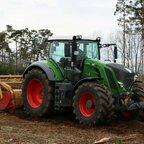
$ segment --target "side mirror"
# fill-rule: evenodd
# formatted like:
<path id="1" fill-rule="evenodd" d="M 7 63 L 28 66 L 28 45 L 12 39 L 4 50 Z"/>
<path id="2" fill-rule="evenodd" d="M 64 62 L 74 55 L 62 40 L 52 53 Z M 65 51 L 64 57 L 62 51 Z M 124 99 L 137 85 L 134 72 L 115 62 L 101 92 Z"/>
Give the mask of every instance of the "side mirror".
<path id="1" fill-rule="evenodd" d="M 65 44 L 64 53 L 65 51 L 65 57 L 71 57 L 71 55 L 70 44 Z"/>
<path id="2" fill-rule="evenodd" d="M 117 46 L 115 46 L 114 49 L 114 60 L 115 62 L 118 57 Z"/>

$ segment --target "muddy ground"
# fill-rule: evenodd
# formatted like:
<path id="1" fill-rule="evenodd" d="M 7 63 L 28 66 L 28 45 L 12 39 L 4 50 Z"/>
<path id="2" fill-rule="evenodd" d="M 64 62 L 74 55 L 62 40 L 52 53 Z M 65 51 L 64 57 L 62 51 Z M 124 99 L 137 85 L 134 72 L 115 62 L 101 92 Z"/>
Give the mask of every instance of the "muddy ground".
<path id="1" fill-rule="evenodd" d="M 15 114 L 11 114 L 3 112 L 0 112 L 0 144 L 55 144 L 94 144 L 94 142 L 103 138 L 109 138 L 111 139 L 105 143 L 108 144 L 144 144 L 144 123 L 137 121 L 130 121 L 128 122 L 120 121 L 116 118 L 110 123 L 112 124 L 98 126 L 88 127 L 81 125 L 76 121 L 74 116 L 72 113 L 64 112 L 57 112 L 53 114 L 54 115 L 49 118 L 33 118 L 21 111 L 19 111 Z"/>

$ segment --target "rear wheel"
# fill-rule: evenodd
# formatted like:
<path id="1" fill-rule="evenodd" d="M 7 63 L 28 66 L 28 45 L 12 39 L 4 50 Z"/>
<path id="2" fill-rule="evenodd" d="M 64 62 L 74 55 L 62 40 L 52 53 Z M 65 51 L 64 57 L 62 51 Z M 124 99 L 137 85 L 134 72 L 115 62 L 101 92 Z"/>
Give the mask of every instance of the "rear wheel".
<path id="1" fill-rule="evenodd" d="M 33 116 L 43 116 L 49 113 L 53 110 L 53 104 L 54 102 L 52 85 L 49 81 L 45 75 L 41 70 L 37 69 L 33 69 L 29 71 L 27 71 L 29 72 L 25 75 L 22 88 L 22 93 L 24 108 L 26 109 L 27 113 L 31 114 Z"/>
<path id="2" fill-rule="evenodd" d="M 107 93 L 106 89 L 103 85 L 87 82 L 86 82 L 79 86 L 75 93 L 73 107 L 74 105 L 74 112 L 76 116 L 76 119 L 78 119 L 80 123 L 84 124 L 85 125 L 91 125 L 100 123 L 105 121 L 105 120 L 113 113 L 108 110 L 111 110 L 112 112 L 112 108 L 113 104 L 109 102 L 109 98 L 113 98 L 108 94 L 110 93 Z"/>

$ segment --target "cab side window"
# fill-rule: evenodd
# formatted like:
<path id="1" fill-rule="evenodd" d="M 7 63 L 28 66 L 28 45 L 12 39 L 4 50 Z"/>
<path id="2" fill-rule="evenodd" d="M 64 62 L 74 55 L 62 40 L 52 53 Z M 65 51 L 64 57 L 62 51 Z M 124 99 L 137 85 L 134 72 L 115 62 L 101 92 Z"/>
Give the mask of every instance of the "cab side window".
<path id="1" fill-rule="evenodd" d="M 65 57 L 64 50 L 64 46 L 66 45 L 62 42 L 54 42 L 51 44 L 50 51 L 50 57 L 56 61 L 57 62 L 59 62 L 61 58 Z"/>

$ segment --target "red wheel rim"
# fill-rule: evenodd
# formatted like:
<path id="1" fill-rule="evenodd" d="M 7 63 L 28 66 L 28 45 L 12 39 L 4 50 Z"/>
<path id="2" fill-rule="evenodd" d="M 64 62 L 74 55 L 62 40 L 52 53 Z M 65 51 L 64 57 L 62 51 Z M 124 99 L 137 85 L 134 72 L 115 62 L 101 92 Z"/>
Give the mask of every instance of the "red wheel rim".
<path id="1" fill-rule="evenodd" d="M 80 111 L 85 117 L 89 117 L 93 115 L 96 107 L 96 101 L 93 95 L 93 94 L 90 93 L 90 92 L 86 92 L 82 94 L 80 99 L 79 104 Z M 92 107 L 87 107 L 87 103 L 89 100 L 92 104 Z"/>
<path id="2" fill-rule="evenodd" d="M 27 89 L 27 98 L 29 103 L 31 107 L 35 108 L 39 108 L 37 107 L 41 106 L 42 103 L 44 99 L 44 88 L 40 80 L 36 79 L 32 79 L 29 83 Z"/>
<path id="3" fill-rule="evenodd" d="M 122 114 L 123 116 L 128 117 L 132 116 L 134 112 L 132 111 L 123 111 Z"/>

